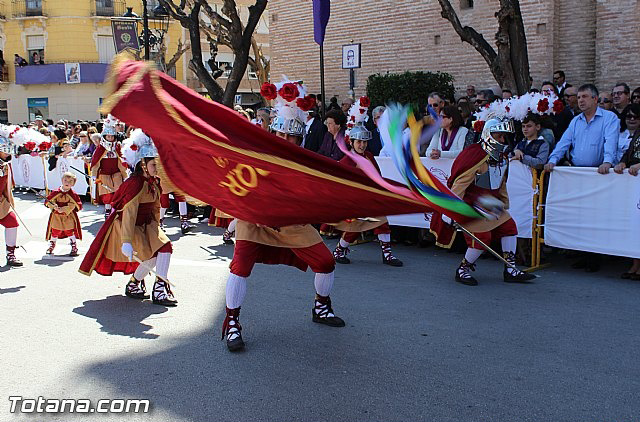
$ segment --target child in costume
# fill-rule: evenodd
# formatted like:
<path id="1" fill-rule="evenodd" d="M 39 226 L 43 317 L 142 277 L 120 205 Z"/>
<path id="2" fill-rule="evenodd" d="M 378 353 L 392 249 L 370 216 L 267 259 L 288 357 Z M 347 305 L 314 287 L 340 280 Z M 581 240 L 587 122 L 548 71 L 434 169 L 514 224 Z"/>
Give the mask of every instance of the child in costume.
<path id="1" fill-rule="evenodd" d="M 82 240 L 82 234 L 81 227 L 78 215 L 78 211 L 82 210 L 82 203 L 80 198 L 72 189 L 76 182 L 76 174 L 69 172 L 65 172 L 62 178 L 62 186 L 55 190 L 51 191 L 45 201 L 45 206 L 51 209 L 51 213 L 49 217 L 46 234 L 46 238 L 49 242 L 49 247 L 45 253 L 52 255 L 58 239 L 62 239 L 69 238 L 71 247 L 69 255 L 73 257 L 78 256 L 77 240 Z"/>
<path id="2" fill-rule="evenodd" d="M 351 260 L 347 256 L 349 245 L 359 237 L 360 233 L 371 229 L 378 237 L 382 250 L 382 260 L 383 264 L 395 267 L 400 267 L 404 264 L 392 254 L 391 249 L 390 228 L 386 217 L 378 217 L 371 219 L 358 219 L 346 220 L 333 225 L 343 233 L 333 253 L 335 261 L 341 264 L 349 264 Z M 381 172 L 372 153 L 366 150 L 372 135 L 364 126 L 369 101 L 368 97 L 361 97 L 357 102 L 353 104 L 349 111 L 346 140 L 356 153 L 368 159 L 379 172 Z M 356 167 L 356 163 L 346 154 L 339 162 L 349 166 Z"/>
<path id="3" fill-rule="evenodd" d="M 97 185 L 95 202 L 105 206 L 105 220 L 109 215 L 112 208 L 111 202 L 114 194 L 127 176 L 126 167 L 122 161 L 121 145 L 116 139 L 116 119 L 110 115 L 105 120 L 102 135 L 102 141 L 93 154 L 91 162 L 91 174 Z"/>
<path id="4" fill-rule="evenodd" d="M 135 299 L 148 299 L 144 279 L 155 266 L 156 280 L 153 287 L 152 300 L 154 304 L 166 306 L 177 306 L 177 301 L 174 297 L 168 282 L 168 273 L 172 249 L 171 242 L 160 227 L 160 202 L 161 190 L 155 160 L 158 154 L 152 140 L 137 128 L 123 144 L 123 155 L 127 163 L 131 167 L 132 173 L 113 196 L 112 201 L 113 211 L 98 233 L 80 267 L 80 272 L 89 276 L 94 270 L 102 275 L 111 275 L 115 272 L 133 274 L 125 288 L 125 295 Z"/>

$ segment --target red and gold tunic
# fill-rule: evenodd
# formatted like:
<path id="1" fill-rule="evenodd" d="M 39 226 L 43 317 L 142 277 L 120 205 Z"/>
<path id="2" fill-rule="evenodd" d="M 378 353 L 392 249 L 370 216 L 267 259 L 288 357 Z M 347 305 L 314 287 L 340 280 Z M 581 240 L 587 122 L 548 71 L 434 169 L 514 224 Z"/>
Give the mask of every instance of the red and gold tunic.
<path id="1" fill-rule="evenodd" d="M 125 181 L 113 197 L 112 205 L 115 211 L 111 214 L 98 233 L 83 261 L 80 268 L 81 273 L 90 275 L 94 270 L 102 275 L 110 275 L 116 272 L 132 274 L 139 265 L 137 261 L 129 262 L 127 257 L 121 253 L 122 243 L 131 243 L 138 259 L 145 261 L 155 256 L 160 252 L 171 252 L 171 244 L 169 239 L 159 226 L 160 202 L 161 189 L 157 178 L 147 178 L 139 174 L 134 174 Z"/>
<path id="2" fill-rule="evenodd" d="M 111 196 L 120 186 L 126 177 L 126 167 L 123 163 L 121 157 L 120 145 L 116 144 L 115 151 L 108 151 L 100 144 L 92 156 L 91 165 L 91 175 L 100 181 L 96 190 L 96 203 L 101 204 L 108 203 L 112 200 Z"/>
<path id="3" fill-rule="evenodd" d="M 80 240 L 82 239 L 82 234 L 81 227 L 77 211 L 82 210 L 82 203 L 79 197 L 73 190 L 63 191 L 62 187 L 50 192 L 44 205 L 51 209 L 47 227 L 46 240 L 53 238 L 62 239 L 73 236 Z M 54 204 L 58 206 L 58 210 L 54 210 Z"/>
<path id="4" fill-rule="evenodd" d="M 12 193 L 13 184 L 13 180 L 11 172 L 11 166 L 7 163 L 0 162 L 0 220 L 4 219 L 8 214 L 12 212 L 11 206 L 14 206 L 14 199 Z"/>
<path id="5" fill-rule="evenodd" d="M 478 186 L 474 183 L 478 174 L 486 173 L 489 169 L 488 164 L 489 155 L 482 148 L 480 144 L 472 144 L 463 150 L 458 156 L 453 163 L 450 176 L 447 183 L 452 191 L 470 205 L 474 205 L 479 197 L 487 195 L 493 196 L 503 202 L 505 210 L 497 220 L 476 219 L 462 226 L 473 233 L 489 232 L 507 222 L 512 218 L 506 210 L 509 206 L 509 200 L 506 187 L 507 173 L 505 172 L 500 185 L 497 189 L 489 189 Z M 442 221 L 441 214 L 436 212 L 432 216 L 430 229 L 437 239 L 436 245 L 443 247 L 450 247 L 454 240 L 455 230 L 449 225 Z"/>

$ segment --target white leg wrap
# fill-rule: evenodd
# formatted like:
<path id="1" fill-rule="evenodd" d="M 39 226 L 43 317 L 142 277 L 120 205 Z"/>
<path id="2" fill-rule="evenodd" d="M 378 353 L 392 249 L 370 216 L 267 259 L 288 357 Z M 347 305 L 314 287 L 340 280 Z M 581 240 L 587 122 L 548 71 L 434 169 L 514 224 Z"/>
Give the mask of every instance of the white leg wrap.
<path id="1" fill-rule="evenodd" d="M 236 225 L 237 223 L 237 219 L 233 219 L 230 223 L 227 229 L 228 231 L 232 233 L 235 232 Z"/>
<path id="2" fill-rule="evenodd" d="M 164 219 L 165 217 L 165 213 L 166 215 L 167 208 L 162 208 L 161 206 L 160 211 L 160 219 Z"/>
<path id="3" fill-rule="evenodd" d="M 315 276 L 314 282 L 316 293 L 321 296 L 329 296 L 333 286 L 334 282 L 334 272 L 329 273 L 316 273 Z"/>
<path id="4" fill-rule="evenodd" d="M 168 272 L 170 263 L 171 253 L 158 253 L 157 256 L 156 267 L 156 271 L 158 275 L 168 280 Z"/>
<path id="5" fill-rule="evenodd" d="M 111 210 L 112 207 L 111 204 L 105 204 L 105 210 Z"/>
<path id="6" fill-rule="evenodd" d="M 180 216 L 184 216 L 187 215 L 187 203 L 185 202 L 179 202 L 179 212 Z"/>
<path id="7" fill-rule="evenodd" d="M 76 239 L 75 235 L 72 235 L 70 236 L 69 237 L 71 243 L 76 243 L 77 239 Z M 53 238 L 52 239 L 53 241 Z"/>
<path id="8" fill-rule="evenodd" d="M 350 244 L 350 243 L 346 241 L 342 238 L 340 238 L 339 243 L 340 247 L 345 248 L 349 246 Z"/>
<path id="9" fill-rule="evenodd" d="M 56 243 L 58 239 L 58 238 L 52 236 L 50 239 L 50 242 L 52 242 Z"/>
<path id="10" fill-rule="evenodd" d="M 378 239 L 383 242 L 390 242 L 391 238 L 389 233 L 385 234 L 378 234 Z"/>
<path id="11" fill-rule="evenodd" d="M 475 263 L 476 260 L 481 256 L 484 251 L 480 249 L 468 248 L 465 254 L 465 260 L 471 264 Z"/>
<path id="12" fill-rule="evenodd" d="M 12 228 L 5 228 L 5 239 L 6 245 L 12 247 L 16 246 L 18 229 L 19 228 L 16 227 Z"/>
<path id="13" fill-rule="evenodd" d="M 228 309 L 233 309 L 241 307 L 245 297 L 247 288 L 247 278 L 239 276 L 234 274 L 230 274 L 226 286 L 226 305 Z"/>
<path id="14" fill-rule="evenodd" d="M 517 244 L 517 240 L 516 236 L 507 236 L 501 238 L 501 244 L 503 252 L 511 252 L 515 253 L 516 251 Z"/>
<path id="15" fill-rule="evenodd" d="M 154 257 L 149 260 L 145 261 L 141 264 L 138 267 L 135 271 L 133 275 L 136 280 L 141 280 L 147 276 L 152 268 L 156 265 L 156 258 Z"/>

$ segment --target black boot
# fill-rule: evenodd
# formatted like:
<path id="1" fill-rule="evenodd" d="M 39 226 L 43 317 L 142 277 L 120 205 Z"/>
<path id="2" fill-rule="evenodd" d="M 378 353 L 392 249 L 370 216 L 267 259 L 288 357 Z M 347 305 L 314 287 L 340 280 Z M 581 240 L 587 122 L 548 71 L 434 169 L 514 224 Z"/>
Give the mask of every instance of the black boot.
<path id="1" fill-rule="evenodd" d="M 144 279 L 138 280 L 132 275 L 128 283 L 125 288 L 125 295 L 130 298 L 143 300 L 151 297 L 147 294 Z"/>
<path id="2" fill-rule="evenodd" d="M 224 244 L 229 245 L 233 245 L 234 243 L 234 241 L 232 239 L 234 232 L 230 232 L 229 230 L 225 230 L 224 234 L 223 235 L 223 240 Z"/>
<path id="3" fill-rule="evenodd" d="M 22 262 L 16 258 L 15 253 L 16 246 L 6 246 L 7 255 L 6 253 L 6 255 L 7 265 L 13 267 L 19 267 L 24 266 Z"/>
<path id="4" fill-rule="evenodd" d="M 531 281 L 537 277 L 534 274 L 526 273 L 517 269 L 511 268 L 505 265 L 503 275 L 504 282 L 511 283 L 531 283 Z M 504 252 L 503 256 L 505 260 L 515 267 L 515 254 L 512 252 Z"/>
<path id="5" fill-rule="evenodd" d="M 346 256 L 350 251 L 348 247 L 343 247 L 338 244 L 333 252 L 333 255 L 336 262 L 342 264 L 350 264 L 350 259 Z"/>
<path id="6" fill-rule="evenodd" d="M 234 352 L 244 350 L 245 345 L 241 334 L 242 328 L 239 322 L 239 317 L 240 307 L 232 309 L 226 307 L 226 316 L 223 323 L 222 334 L 222 339 L 226 338 L 226 344 L 229 351 Z"/>
<path id="7" fill-rule="evenodd" d="M 191 230 L 192 226 L 189 224 L 188 219 L 186 215 L 182 215 L 184 216 L 180 216 L 181 224 L 181 230 L 182 234 L 186 234 Z"/>
<path id="8" fill-rule="evenodd" d="M 168 306 L 172 307 L 177 306 L 178 301 L 174 297 L 170 288 L 169 284 L 157 277 L 153 288 L 152 299 L 153 303 L 164 306 Z"/>
<path id="9" fill-rule="evenodd" d="M 471 275 L 471 271 L 475 271 L 475 264 L 470 263 L 465 259 L 463 259 L 460 265 L 456 270 L 455 281 L 469 286 L 477 286 L 478 284 L 477 280 Z"/>
<path id="10" fill-rule="evenodd" d="M 333 310 L 331 304 L 331 300 L 329 296 L 321 296 L 317 294 L 316 295 L 314 303 L 314 307 L 312 310 L 312 321 L 333 327 L 344 327 L 345 323 L 342 319 L 334 315 Z"/>
<path id="11" fill-rule="evenodd" d="M 74 257 L 80 256 L 79 255 L 77 245 L 78 244 L 74 241 L 70 241 L 71 249 L 69 256 Z"/>
<path id="12" fill-rule="evenodd" d="M 391 252 L 391 242 L 384 242 L 380 241 L 381 249 L 382 247 L 382 252 L 383 264 L 388 265 L 395 267 L 403 267 L 403 262 L 395 257 Z"/>

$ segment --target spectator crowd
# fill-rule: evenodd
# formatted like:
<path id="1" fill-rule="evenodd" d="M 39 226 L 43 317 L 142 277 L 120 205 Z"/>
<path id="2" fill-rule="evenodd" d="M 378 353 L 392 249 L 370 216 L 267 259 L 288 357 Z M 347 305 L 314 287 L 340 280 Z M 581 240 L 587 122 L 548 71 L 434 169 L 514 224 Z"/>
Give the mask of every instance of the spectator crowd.
<path id="1" fill-rule="evenodd" d="M 546 81 L 530 91 L 559 98 L 564 105 L 561 112 L 549 115 L 529 113 L 522 121 L 517 122 L 515 136 L 510 141 L 510 158 L 532 168 L 551 172 L 558 166 L 595 167 L 600 174 L 627 172 L 636 177 L 640 169 L 640 86 L 632 91 L 627 83 L 621 81 L 608 89 L 600 89 L 591 83 L 576 87 L 566 81 L 564 72 L 556 71 L 551 81 Z M 472 85 L 468 85 L 463 95 L 456 98 L 448 98 L 437 92 L 429 93 L 425 113 L 440 116 L 440 127 L 431 138 L 421 143 L 419 149 L 420 155 L 431 159 L 454 158 L 468 145 L 479 142 L 479 132 L 473 129 L 477 114 L 496 100 L 506 100 L 515 96 L 508 88 L 497 93 L 490 89 L 478 90 Z M 344 155 L 336 143 L 337 139 L 345 135 L 348 112 L 354 102 L 350 97 L 340 102 L 334 96 L 323 106 L 321 96 L 312 95 L 318 104 L 306 113 L 307 119 L 300 146 L 334 160 L 341 160 Z M 52 148 L 47 152 L 50 168 L 55 166 L 57 158 L 70 156 L 82 158 L 88 163 L 101 140 L 101 122 L 75 122 L 46 120 L 40 115 L 29 125 L 51 138 Z M 365 149 L 377 157 L 383 148 L 378 123 L 385 110 L 385 105 L 371 109 L 367 125 L 372 135 Z M 236 106 L 235 110 L 252 122 L 268 130 L 274 111 L 268 107 L 253 109 Z M 574 265 L 579 268 L 584 268 L 588 271 L 598 271 L 600 257 L 590 253 Z M 634 260 L 631 268 L 623 274 L 624 278 L 640 279 L 640 261 Z M 26 60 L 16 55 L 15 66 L 27 65 Z M 44 63 L 40 56 L 31 58 L 34 65 Z M 127 136 L 125 126 L 116 131 Z"/>

